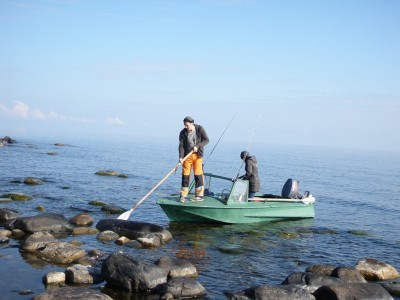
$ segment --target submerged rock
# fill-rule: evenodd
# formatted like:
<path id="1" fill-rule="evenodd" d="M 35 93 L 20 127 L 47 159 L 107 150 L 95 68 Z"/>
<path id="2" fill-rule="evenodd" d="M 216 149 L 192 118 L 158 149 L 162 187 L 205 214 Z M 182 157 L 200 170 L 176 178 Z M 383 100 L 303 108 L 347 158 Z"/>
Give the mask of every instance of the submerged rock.
<path id="1" fill-rule="evenodd" d="M 28 177 L 24 180 L 24 184 L 31 185 L 42 185 L 43 183 L 44 182 L 39 179 L 32 177 Z"/>
<path id="2" fill-rule="evenodd" d="M 27 194 L 21 193 L 6 193 L 2 195 L 1 194 L 0 198 L 9 198 L 15 201 L 27 201 L 33 199 L 33 196 Z"/>
<path id="3" fill-rule="evenodd" d="M 110 170 L 100 170 L 95 173 L 96 175 L 105 176 L 112 176 L 124 178 L 128 178 L 128 175 L 126 174 L 121 173 L 116 171 Z"/>
<path id="4" fill-rule="evenodd" d="M 112 300 L 112 298 L 107 295 L 95 290 L 88 288 L 82 288 L 65 287 L 61 288 L 45 290 L 47 291 L 32 298 L 32 300 L 53 300 L 74 299 L 97 300 Z"/>

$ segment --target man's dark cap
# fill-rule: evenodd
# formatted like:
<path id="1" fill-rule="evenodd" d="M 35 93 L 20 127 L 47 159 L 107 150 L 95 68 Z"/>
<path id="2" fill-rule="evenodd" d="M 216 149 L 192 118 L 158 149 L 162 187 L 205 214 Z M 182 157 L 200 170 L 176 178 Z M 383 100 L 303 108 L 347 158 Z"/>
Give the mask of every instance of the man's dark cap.
<path id="1" fill-rule="evenodd" d="M 192 117 L 188 116 L 186 116 L 183 121 L 185 124 L 185 122 L 194 123 L 194 119 Z"/>

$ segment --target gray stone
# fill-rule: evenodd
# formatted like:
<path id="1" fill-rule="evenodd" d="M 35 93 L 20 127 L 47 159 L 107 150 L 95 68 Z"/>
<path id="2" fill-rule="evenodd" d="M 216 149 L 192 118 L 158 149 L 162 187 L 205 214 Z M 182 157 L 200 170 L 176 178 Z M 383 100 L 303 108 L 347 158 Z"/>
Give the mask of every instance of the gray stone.
<path id="1" fill-rule="evenodd" d="M 140 238 L 150 238 L 155 235 L 160 238 L 161 242 L 164 243 L 173 238 L 170 232 L 161 226 L 149 223 L 142 222 L 138 222 L 116 219 L 102 219 L 97 223 L 96 228 L 101 231 L 110 230 L 117 233 L 121 236 L 124 236 L 132 240 L 136 240 Z"/>
<path id="2" fill-rule="evenodd" d="M 52 242 L 57 242 L 57 239 L 51 234 L 47 232 L 36 232 L 26 237 L 22 242 L 20 246 L 21 249 L 26 252 L 33 253 L 31 252 L 36 252 L 45 247 L 47 243 Z"/>
<path id="3" fill-rule="evenodd" d="M 374 283 L 362 283 L 352 282 L 354 283 L 329 284 L 322 286 L 313 293 L 317 300 L 337 300 L 360 299 L 366 299 L 393 300 L 393 298 L 383 287 L 378 284 Z"/>
<path id="4" fill-rule="evenodd" d="M 85 256 L 86 254 L 85 250 L 79 248 L 69 243 L 63 242 L 50 242 L 45 245 L 45 247 L 36 253 L 41 258 L 56 264 L 68 264 L 73 262 L 80 258 Z"/>
<path id="5" fill-rule="evenodd" d="M 66 279 L 66 283 L 69 284 L 91 284 L 94 282 L 93 278 L 90 274 L 87 266 L 85 266 L 80 264 L 76 264 L 72 266 L 67 268 L 65 272 Z"/>
<path id="6" fill-rule="evenodd" d="M 32 300 L 84 300 L 82 299 L 89 300 L 112 300 L 112 298 L 105 294 L 100 293 L 100 292 L 92 289 L 86 288 L 81 288 L 65 287 L 63 288 L 51 289 L 47 291 L 32 298 Z"/>
<path id="7" fill-rule="evenodd" d="M 129 291 L 142 292 L 151 292 L 160 290 L 167 281 L 167 272 L 163 269 L 155 265 L 151 265 L 143 263 L 121 252 L 115 252 L 107 257 L 103 263 L 101 269 L 101 273 L 105 281 L 110 285 L 116 288 Z"/>
<path id="8" fill-rule="evenodd" d="M 0 208 L 0 224 L 2 224 L 8 221 L 9 220 L 14 219 L 20 216 L 20 214 L 18 211 L 6 208 Z"/>
<path id="9" fill-rule="evenodd" d="M 162 268 L 168 271 L 168 276 L 171 277 L 197 277 L 198 273 L 196 267 L 188 261 L 176 258 L 166 257 L 162 257 L 157 261 L 157 265 Z"/>
<path id="10" fill-rule="evenodd" d="M 176 277 L 169 280 L 163 289 L 164 297 L 162 298 L 167 299 L 171 297 L 168 295 L 172 295 L 174 299 L 189 298 L 193 298 L 202 296 L 206 294 L 206 289 L 198 282 L 192 278 L 180 277 Z"/>
<path id="11" fill-rule="evenodd" d="M 68 225 L 68 221 L 63 215 L 59 214 L 49 213 L 45 213 L 47 214 L 42 214 L 35 216 L 19 217 L 15 219 L 13 223 L 6 224 L 8 228 L 6 229 L 19 229 L 23 231 L 28 233 L 32 233 L 40 231 L 49 231 L 54 233 L 71 231 L 71 229 Z"/>
<path id="12" fill-rule="evenodd" d="M 65 283 L 65 281 L 66 277 L 64 272 L 50 272 L 43 277 L 43 283 L 47 285 L 54 284 L 60 284 Z"/>
<path id="13" fill-rule="evenodd" d="M 75 225 L 82 226 L 91 226 L 94 222 L 93 218 L 88 214 L 86 213 L 81 213 L 77 215 L 76 215 L 70 219 L 70 222 Z"/>
<path id="14" fill-rule="evenodd" d="M 354 267 L 338 267 L 333 270 L 333 271 L 331 276 L 336 277 L 346 282 L 360 282 L 365 283 L 367 282 L 358 270 Z"/>

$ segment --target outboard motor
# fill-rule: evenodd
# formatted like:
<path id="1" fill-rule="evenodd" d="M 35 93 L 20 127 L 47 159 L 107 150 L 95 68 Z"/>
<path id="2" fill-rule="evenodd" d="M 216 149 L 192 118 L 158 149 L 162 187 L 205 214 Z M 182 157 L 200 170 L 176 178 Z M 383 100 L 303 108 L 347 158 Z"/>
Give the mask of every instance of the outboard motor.
<path id="1" fill-rule="evenodd" d="M 301 199 L 304 197 L 298 192 L 299 186 L 299 181 L 289 178 L 284 185 L 282 189 L 282 197 L 284 198 L 297 199 Z"/>

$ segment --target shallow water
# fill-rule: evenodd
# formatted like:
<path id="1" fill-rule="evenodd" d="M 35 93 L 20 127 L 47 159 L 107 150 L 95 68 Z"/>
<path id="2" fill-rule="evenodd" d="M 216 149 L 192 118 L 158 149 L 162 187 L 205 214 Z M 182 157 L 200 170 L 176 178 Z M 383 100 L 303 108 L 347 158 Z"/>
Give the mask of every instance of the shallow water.
<path id="1" fill-rule="evenodd" d="M 400 210 L 398 206 L 400 199 L 400 154 L 396 153 L 353 150 L 288 147 L 269 145 L 254 145 L 252 152 L 256 154 L 259 164 L 262 192 L 279 193 L 287 178 L 299 179 L 301 191 L 309 190 L 317 198 L 315 219 L 250 225 L 222 225 L 170 224 L 160 207 L 154 203 L 159 197 L 179 191 L 180 173 L 173 174 L 132 214 L 130 220 L 149 222 L 164 226 L 173 234 L 173 240 L 158 249 L 134 249 L 109 243 L 99 243 L 93 235 L 68 237 L 64 240 L 82 240 L 84 250 L 99 249 L 106 253 L 122 250 L 147 261 L 154 261 L 163 256 L 173 256 L 187 259 L 195 265 L 199 272 L 198 281 L 206 288 L 210 299 L 226 299 L 224 291 L 235 291 L 259 284 L 276 284 L 281 282 L 292 272 L 303 271 L 312 264 L 325 264 L 354 266 L 360 258 L 371 257 L 387 262 L 400 271 Z M 37 206 L 44 206 L 47 212 L 63 213 L 68 219 L 84 210 L 88 210 L 96 222 L 103 218 L 114 217 L 87 203 L 93 200 L 98 200 L 123 207 L 128 209 L 146 194 L 177 162 L 177 145 L 170 142 L 105 143 L 81 141 L 65 142 L 66 146 L 55 146 L 56 141 L 18 140 L 18 144 L 0 147 L 0 195 L 7 192 L 20 192 L 34 195 L 33 200 L 23 202 L 0 203 L 0 207 L 15 209 L 27 216 L 38 214 Z M 41 277 L 51 271 L 63 271 L 66 267 L 50 265 L 40 261 L 32 261 L 22 256 L 18 251 L 19 241 L 12 240 L 7 244 L 0 246 L 0 271 L 3 275 L 0 284 L 1 299 L 28 299 L 33 295 L 19 295 L 20 290 L 31 290 L 35 295 L 45 291 Z M 218 147 L 211 157 L 206 156 L 205 171 L 235 178 L 241 163 L 238 156 L 242 149 L 234 144 L 225 143 Z M 108 169 L 128 174 L 128 178 L 109 177 L 95 175 L 96 171 Z M 42 179 L 45 184 L 37 186 L 23 185 L 23 180 L 30 176 Z M 143 299 L 147 297 L 113 295 L 115 299 Z"/>

